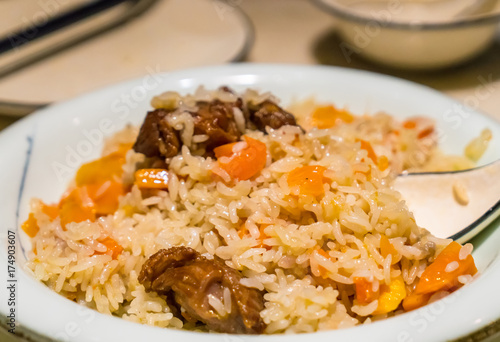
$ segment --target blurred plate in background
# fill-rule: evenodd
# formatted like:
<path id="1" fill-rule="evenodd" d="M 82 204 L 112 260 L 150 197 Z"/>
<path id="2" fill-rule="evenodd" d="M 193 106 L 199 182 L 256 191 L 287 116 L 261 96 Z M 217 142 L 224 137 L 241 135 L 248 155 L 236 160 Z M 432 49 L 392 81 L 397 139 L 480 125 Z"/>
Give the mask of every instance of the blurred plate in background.
<path id="1" fill-rule="evenodd" d="M 164 0 L 155 2 L 141 16 L 119 28 L 105 33 L 6 76 L 0 79 L 0 102 L 21 104 L 48 103 L 65 99 L 98 87 L 143 75 L 196 66 L 216 64 L 242 59 L 253 42 L 253 28 L 245 14 L 237 7 L 228 2 L 212 0 Z M 21 23 L 30 25 L 49 13 L 46 7 L 42 7 L 40 2 L 34 2 L 27 0 L 8 0 L 0 2 L 0 34 L 3 36 Z M 26 49 L 43 48 L 43 44 L 49 44 L 54 37 L 48 36 L 25 47 L 0 55 L 0 68 L 19 59 Z M 118 6 L 107 13 L 94 17 L 67 29 L 67 34 L 72 34 L 72 30 L 83 30 L 97 20 L 110 20 L 111 16 L 123 15 L 126 10 Z M 62 6 L 56 10 L 61 13 L 69 8 Z M 4 110 L 1 114 L 11 114 Z M 82 0 L 78 4 L 86 2 Z"/>

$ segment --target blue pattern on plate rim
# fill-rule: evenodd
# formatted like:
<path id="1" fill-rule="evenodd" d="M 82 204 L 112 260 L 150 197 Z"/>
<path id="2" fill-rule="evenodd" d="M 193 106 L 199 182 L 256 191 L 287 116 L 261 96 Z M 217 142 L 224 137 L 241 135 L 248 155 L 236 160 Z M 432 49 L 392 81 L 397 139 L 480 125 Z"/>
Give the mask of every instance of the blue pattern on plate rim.
<path id="1" fill-rule="evenodd" d="M 26 179 L 32 154 L 35 133 L 33 132 L 32 134 L 27 136 L 26 139 L 28 143 L 28 147 L 26 151 L 25 159 L 22 173 L 21 182 L 19 188 L 17 201 L 16 212 L 16 233 L 19 237 L 19 227 L 20 229 L 19 220 L 19 216 L 20 206 L 23 195 Z M 23 245 L 20 243 L 21 250 L 24 257 L 27 259 L 27 256 Z M 33 128 L 34 132 L 36 127 Z"/>

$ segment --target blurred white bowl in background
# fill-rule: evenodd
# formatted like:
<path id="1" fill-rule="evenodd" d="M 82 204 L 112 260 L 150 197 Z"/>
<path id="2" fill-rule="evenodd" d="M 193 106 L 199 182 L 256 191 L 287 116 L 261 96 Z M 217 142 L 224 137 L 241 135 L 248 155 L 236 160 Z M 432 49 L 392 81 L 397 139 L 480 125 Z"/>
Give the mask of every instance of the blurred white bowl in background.
<path id="1" fill-rule="evenodd" d="M 458 3 L 450 2 L 450 6 L 455 6 L 447 11 L 446 4 L 439 0 L 428 1 L 402 0 L 363 0 L 355 2 L 351 0 L 314 0 L 320 7 L 336 16 L 338 32 L 343 41 L 340 48 L 348 62 L 353 56 L 358 54 L 373 61 L 396 68 L 417 69 L 436 69 L 456 65 L 471 59 L 486 50 L 494 40 L 500 19 L 500 1 L 487 0 L 487 6 L 475 7 L 475 12 L 467 14 L 467 7 L 458 7 Z"/>

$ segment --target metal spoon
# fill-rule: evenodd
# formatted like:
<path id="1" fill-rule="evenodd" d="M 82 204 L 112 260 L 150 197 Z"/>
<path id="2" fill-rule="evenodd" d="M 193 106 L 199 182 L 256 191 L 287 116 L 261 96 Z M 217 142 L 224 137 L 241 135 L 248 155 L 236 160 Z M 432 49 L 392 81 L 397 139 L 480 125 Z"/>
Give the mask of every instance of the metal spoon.
<path id="1" fill-rule="evenodd" d="M 394 185 L 396 190 L 400 191 L 408 206 L 415 216 L 416 223 L 430 231 L 433 235 L 443 238 L 451 238 L 461 243 L 468 241 L 486 227 L 495 219 L 500 216 L 500 160 L 488 165 L 468 170 L 452 172 L 428 173 L 402 175 L 397 178 Z"/>

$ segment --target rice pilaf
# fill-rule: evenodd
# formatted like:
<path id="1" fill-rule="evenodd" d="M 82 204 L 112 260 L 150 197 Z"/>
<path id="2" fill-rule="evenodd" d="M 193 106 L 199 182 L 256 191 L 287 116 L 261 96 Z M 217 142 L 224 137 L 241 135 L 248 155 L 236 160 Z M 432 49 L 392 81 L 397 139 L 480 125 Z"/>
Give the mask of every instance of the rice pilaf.
<path id="1" fill-rule="evenodd" d="M 240 284 L 262 294 L 263 306 L 260 317 L 265 327 L 263 333 L 299 333 L 352 327 L 414 309 L 444 296 L 470 281 L 476 272 L 469 243 L 462 247 L 450 240 L 437 238 L 418 226 L 399 193 L 390 187 L 395 175 L 405 170 L 423 170 L 468 167 L 474 163 L 465 158 L 445 156 L 437 149 L 433 123 L 423 117 L 400 122 L 386 114 L 356 116 L 332 106 L 292 106 L 290 110 L 301 126 L 286 124 L 276 129 L 267 126 L 262 130 L 245 127 L 245 111 L 233 110 L 235 124 L 243 137 L 222 149 L 206 154 L 207 135 L 195 133 L 192 112 L 199 102 L 217 99 L 223 102 L 242 100 L 243 106 L 278 100 L 269 94 L 261 94 L 251 90 L 238 94 L 224 90 L 208 91 L 200 88 L 195 94 L 184 96 L 169 91 L 152 100 L 155 109 L 167 108 L 174 114 L 164 118 L 177 132 L 181 143 L 177 155 L 163 159 L 163 186 L 149 187 L 137 182 L 137 171 L 150 159 L 131 148 L 140 131 L 130 126 L 109 140 L 104 149 L 104 161 L 82 167 L 60 204 L 51 206 L 37 199 L 32 200 L 31 214 L 23 229 L 32 237 L 33 250 L 27 265 L 34 277 L 65 297 L 105 314 L 111 314 L 133 322 L 163 327 L 210 330 L 204 323 L 187 317 L 185 308 L 174 308 L 165 293 L 146 289 L 139 276 L 146 260 L 159 251 L 179 246 L 190 247 L 206 260 L 217 260 L 241 274 Z M 225 318 L 234 306 L 234 295 L 225 289 L 220 296 L 209 296 L 207 300 L 214 315 Z M 262 167 L 253 159 L 238 166 L 238 171 L 227 166 L 255 145 L 248 158 L 263 150 Z M 158 184 L 157 179 L 144 178 L 144 184 Z M 447 281 L 436 282 L 437 274 Z"/>

